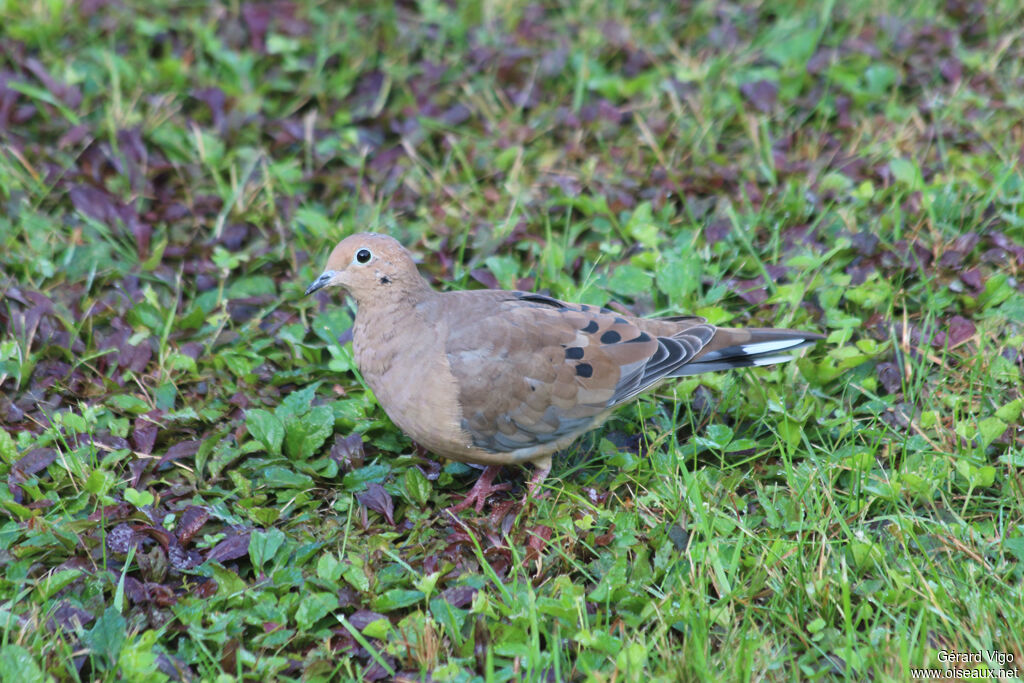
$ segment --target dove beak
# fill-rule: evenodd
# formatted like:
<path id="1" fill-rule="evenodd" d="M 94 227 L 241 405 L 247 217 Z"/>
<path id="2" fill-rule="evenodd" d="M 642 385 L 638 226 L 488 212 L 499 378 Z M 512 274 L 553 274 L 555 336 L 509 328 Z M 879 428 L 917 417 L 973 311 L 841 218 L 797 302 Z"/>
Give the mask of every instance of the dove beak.
<path id="1" fill-rule="evenodd" d="M 336 272 L 332 270 L 326 270 L 306 289 L 305 294 L 307 296 L 329 285 L 331 280 L 336 274 Z"/>

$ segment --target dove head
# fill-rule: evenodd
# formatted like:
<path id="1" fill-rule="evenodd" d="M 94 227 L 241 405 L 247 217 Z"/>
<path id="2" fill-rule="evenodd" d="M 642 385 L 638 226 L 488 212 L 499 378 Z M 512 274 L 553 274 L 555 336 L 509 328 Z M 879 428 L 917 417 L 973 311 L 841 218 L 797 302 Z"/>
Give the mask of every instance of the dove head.
<path id="1" fill-rule="evenodd" d="M 358 303 L 407 297 L 411 293 L 428 287 L 418 271 L 409 252 L 394 239 L 386 235 L 374 233 L 360 233 L 348 237 L 339 242 L 330 255 L 324 271 L 306 290 L 307 295 L 325 287 L 340 286 L 347 290 Z"/>

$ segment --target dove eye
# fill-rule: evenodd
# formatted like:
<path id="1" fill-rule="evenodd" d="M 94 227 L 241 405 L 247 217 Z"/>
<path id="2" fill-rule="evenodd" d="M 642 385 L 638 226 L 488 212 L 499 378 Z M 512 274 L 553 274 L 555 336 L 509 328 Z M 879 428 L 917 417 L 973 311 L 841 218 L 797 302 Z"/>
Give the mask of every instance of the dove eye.
<path id="1" fill-rule="evenodd" d="M 355 257 L 356 261 L 361 264 L 365 264 L 369 262 L 372 257 L 372 253 L 368 249 L 362 248 L 357 251 Z"/>

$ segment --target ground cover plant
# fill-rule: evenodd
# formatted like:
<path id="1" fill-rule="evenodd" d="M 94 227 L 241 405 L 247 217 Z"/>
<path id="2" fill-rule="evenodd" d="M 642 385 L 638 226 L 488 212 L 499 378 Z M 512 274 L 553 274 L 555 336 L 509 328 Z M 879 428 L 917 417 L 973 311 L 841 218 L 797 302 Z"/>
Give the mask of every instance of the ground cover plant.
<path id="1" fill-rule="evenodd" d="M 917 666 L 1019 672 L 1024 652 L 1024 430 L 1024 205 L 1024 10 L 1008 0 L 797 2 L 423 3 L 0 2 L 0 474 L 0 680 L 698 680 L 908 679 Z M 829 338 L 796 364 L 689 378 L 660 388 L 555 460 L 546 495 L 525 508 L 498 495 L 484 514 L 445 515 L 477 473 L 418 450 L 385 417 L 354 372 L 346 338 L 353 313 L 337 295 L 301 296 L 338 237 L 364 228 L 392 234 L 412 249 L 439 288 L 516 287 L 589 303 L 619 302 L 638 314 L 698 313 L 719 324 L 793 327 L 826 332 Z M 949 662 L 949 653 L 984 653 L 980 662 Z M 509 467 L 505 479 L 521 487 L 524 473 Z"/>

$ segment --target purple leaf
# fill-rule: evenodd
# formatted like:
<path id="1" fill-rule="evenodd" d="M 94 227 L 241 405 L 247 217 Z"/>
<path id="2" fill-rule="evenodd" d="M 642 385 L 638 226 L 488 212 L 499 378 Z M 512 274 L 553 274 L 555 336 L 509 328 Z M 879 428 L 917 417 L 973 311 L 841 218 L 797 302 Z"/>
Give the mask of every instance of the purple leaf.
<path id="1" fill-rule="evenodd" d="M 183 545 L 187 545 L 195 535 L 202 527 L 210 517 L 210 513 L 205 507 L 192 505 L 185 509 L 178 521 L 177 527 L 175 532 L 179 542 Z"/>
<path id="2" fill-rule="evenodd" d="M 158 431 L 158 425 L 145 416 L 139 416 L 135 421 L 132 436 L 132 443 L 136 451 L 147 455 L 152 453 Z"/>
<path id="3" fill-rule="evenodd" d="M 121 523 L 116 526 L 107 533 L 106 541 L 108 549 L 119 554 L 126 554 L 133 545 L 137 545 L 141 540 L 141 534 L 137 533 L 129 523 Z"/>
<path id="4" fill-rule="evenodd" d="M 216 561 L 222 563 L 226 561 L 237 559 L 248 554 L 250 536 L 249 532 L 244 532 L 235 534 L 226 538 L 216 545 L 207 555 L 206 561 Z"/>
<path id="5" fill-rule="evenodd" d="M 357 495 L 357 500 L 368 508 L 384 516 L 390 525 L 394 526 L 393 511 L 393 501 L 391 496 L 384 487 L 377 483 L 373 482 L 367 485 L 367 491 Z"/>
<path id="6" fill-rule="evenodd" d="M 878 365 L 876 370 L 878 378 L 888 394 L 893 394 L 899 392 L 902 388 L 902 374 L 897 363 L 889 360 Z"/>
<path id="7" fill-rule="evenodd" d="M 744 84 L 740 86 L 740 91 L 744 98 L 754 106 L 757 110 L 765 113 L 770 112 L 776 103 L 778 94 L 778 87 L 776 83 L 768 80 L 759 80 L 754 82 Z"/>
<path id="8" fill-rule="evenodd" d="M 704 230 L 704 238 L 709 245 L 713 245 L 727 237 L 731 230 L 731 223 L 726 219 L 716 219 L 709 224 Z"/>
<path id="9" fill-rule="evenodd" d="M 973 269 L 960 273 L 959 277 L 961 281 L 975 291 L 979 291 L 983 289 L 984 285 L 981 274 L 980 269 L 974 267 Z"/>
<path id="10" fill-rule="evenodd" d="M 33 475 L 49 466 L 56 458 L 57 452 L 51 448 L 37 448 L 31 450 L 13 465 L 8 476 L 8 487 L 16 502 L 21 503 L 23 499 L 24 494 L 19 485 L 25 482 Z"/>
<path id="11" fill-rule="evenodd" d="M 364 610 L 359 610 L 352 614 L 347 620 L 360 631 L 370 624 L 380 619 L 387 619 L 385 615 L 368 610 L 362 609 Z"/>
<path id="12" fill-rule="evenodd" d="M 191 457 L 197 453 L 200 446 L 200 441 L 196 440 L 186 440 L 171 446 L 160 460 L 157 465 L 158 470 L 167 463 L 175 461 L 179 459 Z"/>
<path id="13" fill-rule="evenodd" d="M 948 332 L 948 342 L 951 347 L 957 346 L 971 338 L 976 332 L 975 325 L 970 321 L 958 315 L 952 318 L 947 326 Z"/>
<path id="14" fill-rule="evenodd" d="M 94 616 L 90 613 L 76 607 L 66 600 L 61 602 L 50 618 L 47 622 L 47 626 L 50 631 L 55 631 L 59 629 L 72 633 L 76 632 L 78 627 L 86 625 L 94 620 Z"/>
<path id="15" fill-rule="evenodd" d="M 349 471 L 356 469 L 362 466 L 364 458 L 364 453 L 362 436 L 357 433 L 352 433 L 345 437 L 336 434 L 330 453 L 330 457 L 336 461 L 342 470 Z"/>
<path id="16" fill-rule="evenodd" d="M 468 586 L 454 586 L 443 591 L 442 595 L 443 599 L 454 607 L 461 608 L 465 608 L 471 604 L 478 589 Z"/>
<path id="17" fill-rule="evenodd" d="M 488 288 L 493 289 L 499 289 L 499 284 L 495 276 L 486 268 L 478 268 L 472 270 L 470 274 L 473 279 Z"/>

